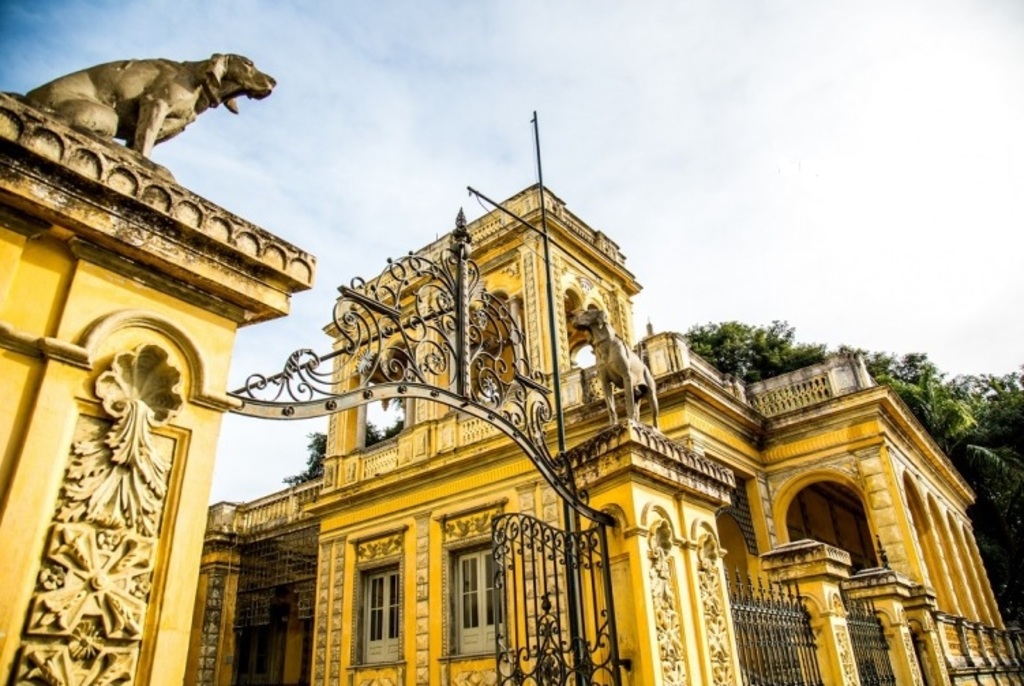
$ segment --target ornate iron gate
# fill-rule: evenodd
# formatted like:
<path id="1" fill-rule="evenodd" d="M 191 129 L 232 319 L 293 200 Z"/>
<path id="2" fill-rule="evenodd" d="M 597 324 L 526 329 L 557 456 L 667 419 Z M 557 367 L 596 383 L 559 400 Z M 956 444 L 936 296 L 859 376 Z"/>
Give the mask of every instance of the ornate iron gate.
<path id="1" fill-rule="evenodd" d="M 881 621 L 875 611 L 873 604 L 868 600 L 853 599 L 843 592 L 843 601 L 847 611 L 847 625 L 860 679 L 862 686 L 895 686 L 896 680 L 892 667 L 888 644 Z"/>
<path id="2" fill-rule="evenodd" d="M 294 351 L 278 374 L 250 376 L 245 386 L 229 395 L 242 402 L 236 413 L 270 419 L 301 419 L 332 414 L 377 400 L 411 398 L 443 403 L 489 423 L 517 444 L 565 503 L 565 532 L 520 515 L 502 519 L 494 530 L 497 576 L 508 595 L 504 617 L 506 627 L 496 647 L 504 684 L 620 684 L 604 527 L 613 523 L 611 516 L 591 508 L 577 490 L 571 465 L 561 452 L 553 456 L 547 446 L 549 424 L 555 416 L 545 375 L 533 368 L 526 354 L 525 335 L 506 303 L 483 288 L 478 267 L 468 256 L 470 237 L 460 210 L 450 246 L 389 261 L 383 272 L 371 280 L 356 279 L 342 288 L 333 312 L 335 346 L 323 356 L 306 349 Z M 588 520 L 592 528 L 576 533 L 578 519 Z M 586 594 L 591 614 L 584 617 L 581 602 Z M 357 371 L 358 383 L 340 373 Z"/>
<path id="3" fill-rule="evenodd" d="M 563 531 L 525 514 L 508 514 L 495 518 L 492 529 L 495 561 L 495 606 L 502 609 L 496 624 L 499 684 L 534 685 L 565 684 L 597 686 L 619 684 L 617 642 L 611 607 L 612 594 L 607 562 L 605 529 L 601 524 L 580 532 Z M 569 598 L 574 591 L 573 577 L 582 582 L 578 588 L 584 601 L 574 607 Z"/>
<path id="4" fill-rule="evenodd" d="M 817 660 L 814 633 L 810 625 L 810 616 L 798 592 L 762 583 L 759 578 L 756 588 L 749 576 L 745 582 L 738 573 L 729 585 L 730 600 L 743 682 L 744 686 L 823 686 Z"/>

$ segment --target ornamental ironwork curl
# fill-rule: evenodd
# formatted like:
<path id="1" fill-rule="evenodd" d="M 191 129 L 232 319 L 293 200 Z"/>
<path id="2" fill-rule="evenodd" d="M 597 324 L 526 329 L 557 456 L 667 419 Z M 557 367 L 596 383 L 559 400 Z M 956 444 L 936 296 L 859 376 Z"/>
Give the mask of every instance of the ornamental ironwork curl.
<path id="1" fill-rule="evenodd" d="M 334 347 L 323 355 L 306 348 L 291 353 L 280 372 L 272 375 L 252 374 L 243 386 L 229 394 L 242 402 L 236 413 L 266 418 L 297 419 L 330 414 L 376 400 L 411 397 L 441 402 L 488 422 L 512 438 L 521 447 L 559 494 L 584 516 L 603 522 L 607 516 L 590 508 L 575 485 L 570 464 L 563 455 L 552 455 L 547 446 L 545 430 L 555 415 L 546 376 L 530 363 L 523 328 L 505 298 L 485 290 L 478 265 L 468 257 L 470 239 L 461 210 L 451 244 L 434 256 L 413 253 L 388 262 L 382 273 L 368 280 L 358 277 L 342 288 L 332 312 Z"/>

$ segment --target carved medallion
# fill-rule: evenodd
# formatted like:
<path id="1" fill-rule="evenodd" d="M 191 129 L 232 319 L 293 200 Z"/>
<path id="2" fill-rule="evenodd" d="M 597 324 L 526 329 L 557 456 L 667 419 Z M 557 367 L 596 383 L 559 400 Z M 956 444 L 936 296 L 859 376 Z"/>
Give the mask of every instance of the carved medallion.
<path id="1" fill-rule="evenodd" d="M 180 372 L 168 362 L 167 353 L 158 346 L 146 345 L 115 356 L 110 369 L 99 376 L 94 389 L 111 421 L 80 417 L 76 434 L 85 436 L 72 446 L 29 610 L 18 669 L 19 683 L 71 684 L 133 684 L 150 594 L 158 538 L 173 457 L 173 443 L 153 432 L 175 416 L 183 404 Z"/>

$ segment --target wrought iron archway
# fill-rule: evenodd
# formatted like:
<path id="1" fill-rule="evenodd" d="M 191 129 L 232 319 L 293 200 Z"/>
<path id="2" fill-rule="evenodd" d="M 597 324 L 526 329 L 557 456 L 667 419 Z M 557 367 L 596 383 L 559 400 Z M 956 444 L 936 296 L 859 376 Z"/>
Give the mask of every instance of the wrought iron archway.
<path id="1" fill-rule="evenodd" d="M 368 281 L 357 277 L 341 288 L 332 315 L 335 348 L 322 356 L 307 348 L 292 352 L 280 373 L 250 375 L 244 386 L 228 394 L 242 403 L 232 412 L 260 418 L 286 420 L 324 416 L 383 399 L 412 398 L 442 403 L 490 423 L 518 446 L 573 512 L 592 522 L 591 530 L 579 532 L 568 522 L 564 532 L 541 522 L 526 522 L 521 515 L 507 515 L 494 521 L 495 592 L 498 603 L 513 609 L 507 594 L 523 593 L 523 608 L 529 601 L 541 609 L 518 617 L 506 611 L 497 634 L 497 663 L 501 684 L 619 684 L 617 647 L 604 528 L 615 520 L 588 504 L 586 493 L 577 487 L 571 465 L 562 450 L 553 455 L 547 446 L 547 430 L 554 416 L 548 379 L 528 360 L 523 329 L 505 302 L 484 289 L 478 265 L 469 258 L 470 236 L 460 209 L 450 245 L 434 255 L 412 254 L 388 262 L 383 272 Z M 527 558 L 534 567 L 526 579 L 552 581 L 554 591 L 531 589 L 516 580 L 515 571 Z M 588 589 L 594 618 L 584 620 L 579 604 L 579 588 Z M 566 575 L 562 586 L 550 575 Z M 558 558 L 550 569 L 544 561 Z"/>

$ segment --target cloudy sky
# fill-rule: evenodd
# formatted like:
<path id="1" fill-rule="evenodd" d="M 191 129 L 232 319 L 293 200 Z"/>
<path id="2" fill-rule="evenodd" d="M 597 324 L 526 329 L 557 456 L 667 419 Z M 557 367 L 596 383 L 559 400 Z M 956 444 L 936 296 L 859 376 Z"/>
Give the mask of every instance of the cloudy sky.
<path id="1" fill-rule="evenodd" d="M 1024 363 L 1024 4 L 1017 0 L 868 0 L 853 3 L 782 0 L 395 2 L 388 1 L 4 0 L 0 4 L 0 91 L 23 92 L 65 73 L 107 61 L 148 56 L 197 61 L 219 51 L 245 54 L 280 83 L 267 101 L 240 101 L 241 115 L 214 109 L 153 154 L 184 186 L 318 256 L 317 286 L 293 299 L 293 316 L 241 332 L 231 373 L 237 383 L 252 371 L 275 371 L 296 347 L 328 348 L 323 334 L 337 286 L 449 231 L 461 205 L 472 219 L 484 211 L 464 190 L 470 184 L 494 198 L 506 198 L 535 182 L 531 114 L 539 112 L 546 184 L 580 217 L 618 242 L 645 290 L 635 301 L 635 324 L 681 332 L 698 323 L 733 319 L 755 324 L 788 319 L 801 340 L 900 353 L 924 351 L 948 373 L 1009 373 Z M 213 500 L 249 499 L 276 489 L 305 463 L 305 433 L 325 427 L 322 422 L 286 424 L 227 417 L 218 458 Z"/>

